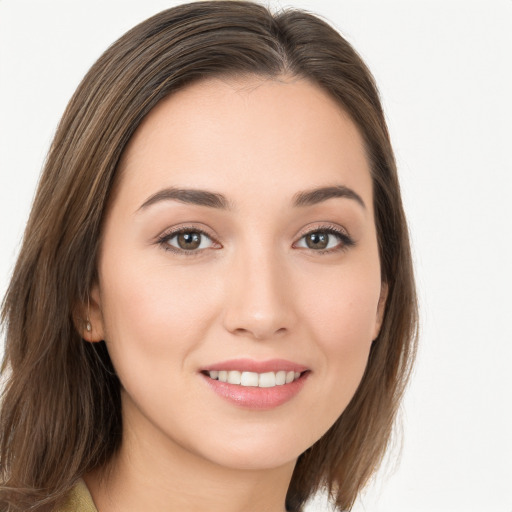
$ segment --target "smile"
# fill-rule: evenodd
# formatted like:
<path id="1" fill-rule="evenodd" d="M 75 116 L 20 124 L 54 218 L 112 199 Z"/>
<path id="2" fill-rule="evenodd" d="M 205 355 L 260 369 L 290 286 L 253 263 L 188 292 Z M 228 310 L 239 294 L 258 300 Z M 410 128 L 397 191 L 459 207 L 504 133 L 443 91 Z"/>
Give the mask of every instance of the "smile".
<path id="1" fill-rule="evenodd" d="M 257 410 L 269 410 L 283 405 L 298 395 L 309 379 L 312 372 L 307 366 L 283 359 L 276 359 L 261 361 L 249 359 L 234 359 L 227 361 L 220 362 L 202 368 L 200 372 L 205 382 L 213 392 L 236 407 Z"/>
<path id="2" fill-rule="evenodd" d="M 260 373 L 245 371 L 233 370 L 229 371 L 225 370 L 215 370 L 206 372 L 211 379 L 231 384 L 249 387 L 271 388 L 276 386 L 280 386 L 291 383 L 302 376 L 300 372 L 290 370 L 290 371 L 283 370 Z"/>

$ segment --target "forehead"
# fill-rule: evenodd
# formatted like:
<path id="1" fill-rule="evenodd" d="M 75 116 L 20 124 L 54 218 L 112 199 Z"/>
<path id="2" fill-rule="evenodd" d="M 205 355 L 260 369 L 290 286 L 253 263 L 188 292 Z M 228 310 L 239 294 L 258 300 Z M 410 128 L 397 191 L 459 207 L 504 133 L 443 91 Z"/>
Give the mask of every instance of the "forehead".
<path id="1" fill-rule="evenodd" d="M 355 189 L 371 205 L 371 177 L 362 138 L 356 126 L 340 105 L 319 87 L 304 79 L 284 77 L 271 79 L 251 76 L 243 78 L 210 79 L 193 84 L 162 100 L 141 123 L 124 152 L 119 168 L 121 188 L 128 189 L 141 196 L 154 193 L 157 188 L 167 186 L 180 186 L 219 190 L 229 196 L 251 189 L 253 193 L 268 194 L 277 188 L 291 196 L 298 190 L 320 186 L 341 184 Z"/>

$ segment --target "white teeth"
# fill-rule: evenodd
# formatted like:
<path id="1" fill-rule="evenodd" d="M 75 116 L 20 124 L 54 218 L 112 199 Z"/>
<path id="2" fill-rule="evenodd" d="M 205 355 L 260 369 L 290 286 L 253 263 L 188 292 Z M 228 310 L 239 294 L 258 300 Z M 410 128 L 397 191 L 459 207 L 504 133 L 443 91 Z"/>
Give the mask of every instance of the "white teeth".
<path id="1" fill-rule="evenodd" d="M 244 386 L 250 386 L 257 387 L 258 385 L 258 373 L 252 372 L 242 372 L 241 379 L 241 385 Z"/>
<path id="2" fill-rule="evenodd" d="M 276 377 L 274 372 L 266 372 L 268 373 L 263 373 L 259 375 L 259 387 L 274 387 L 276 384 Z"/>
<path id="3" fill-rule="evenodd" d="M 275 380 L 276 385 L 284 385 L 286 381 L 286 371 L 279 371 L 274 375 L 276 375 Z"/>
<path id="4" fill-rule="evenodd" d="M 227 382 L 231 384 L 240 384 L 241 382 L 241 372 L 237 371 L 229 371 L 228 373 L 228 377 Z"/>
<path id="5" fill-rule="evenodd" d="M 227 371 L 209 371 L 208 373 L 211 379 L 217 380 L 231 384 L 253 387 L 257 387 L 268 388 L 281 385 L 288 384 L 299 378 L 301 374 L 300 372 L 288 371 L 267 372 L 259 374 L 255 372 L 243 372 L 235 370 Z"/>

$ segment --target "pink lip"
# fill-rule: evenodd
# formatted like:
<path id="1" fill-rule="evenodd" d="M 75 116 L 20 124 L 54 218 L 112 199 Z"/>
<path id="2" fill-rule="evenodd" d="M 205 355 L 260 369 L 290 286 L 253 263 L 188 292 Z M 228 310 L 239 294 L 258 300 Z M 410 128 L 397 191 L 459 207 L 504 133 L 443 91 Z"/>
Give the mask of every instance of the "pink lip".
<path id="1" fill-rule="evenodd" d="M 257 361 L 246 359 L 240 359 L 226 361 L 206 367 L 201 370 L 201 376 L 212 390 L 219 396 L 237 406 L 248 409 L 259 410 L 267 410 L 275 408 L 289 401 L 301 391 L 310 373 L 307 367 L 289 361 L 277 359 L 264 361 Z M 298 372 L 302 373 L 301 377 L 288 384 L 280 385 L 269 388 L 249 387 L 231 384 L 212 379 L 205 374 L 209 371 L 219 371 L 222 370 L 230 371 L 235 370 L 262 373 L 281 370 Z"/>
<path id="2" fill-rule="evenodd" d="M 299 372 L 301 373 L 309 369 L 305 366 L 283 359 L 275 359 L 263 361 L 259 361 L 248 359 L 234 359 L 213 364 L 202 368 L 201 371 L 219 371 L 223 370 L 230 371 L 234 370 L 245 371 L 260 373 L 282 371 L 280 370 Z"/>

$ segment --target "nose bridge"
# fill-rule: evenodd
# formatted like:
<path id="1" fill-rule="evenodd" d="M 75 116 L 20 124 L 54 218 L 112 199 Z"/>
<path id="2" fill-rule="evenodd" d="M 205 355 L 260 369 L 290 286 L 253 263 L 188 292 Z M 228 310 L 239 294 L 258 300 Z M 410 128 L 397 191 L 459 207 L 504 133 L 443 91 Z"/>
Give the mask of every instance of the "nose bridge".
<path id="1" fill-rule="evenodd" d="M 225 326 L 232 333 L 254 337 L 256 339 L 268 339 L 274 336 L 283 334 L 291 329 L 295 318 L 293 303 L 289 288 L 288 275 L 283 258 L 276 249 L 275 244 L 260 244 L 245 250 L 237 251 L 232 268 L 229 273 L 227 292 L 229 296 L 228 304 L 225 316 Z"/>

